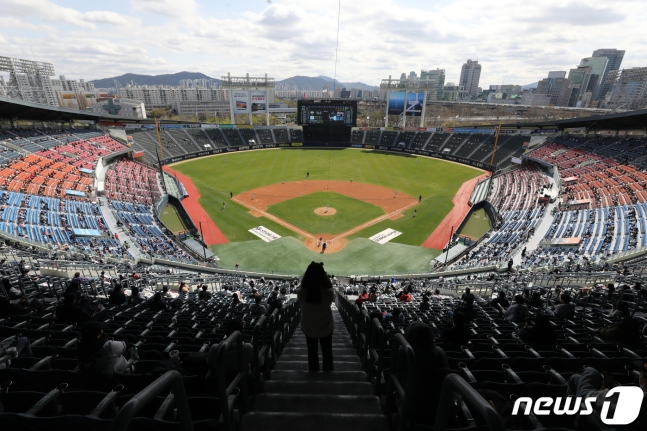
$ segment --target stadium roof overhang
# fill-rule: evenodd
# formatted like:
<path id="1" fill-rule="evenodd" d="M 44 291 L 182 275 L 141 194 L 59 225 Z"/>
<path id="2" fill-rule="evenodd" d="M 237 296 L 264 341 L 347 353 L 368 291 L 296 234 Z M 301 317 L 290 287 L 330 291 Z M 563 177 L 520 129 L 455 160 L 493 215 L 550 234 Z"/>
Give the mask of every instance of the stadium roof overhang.
<path id="1" fill-rule="evenodd" d="M 544 122 L 527 122 L 505 123 L 500 126 L 503 128 L 534 129 L 557 129 L 562 130 L 576 128 L 584 128 L 588 130 L 609 130 L 618 131 L 641 130 L 647 130 L 647 109 L 618 113 L 598 115 L 561 120 L 556 120 Z M 492 128 L 499 125 L 495 124 L 477 126 L 480 128 Z"/>
<path id="2" fill-rule="evenodd" d="M 25 120 L 32 121 L 64 121 L 77 120 L 98 121 L 102 116 L 99 114 L 80 110 L 57 107 L 5 97 L 0 97 L 0 118 Z"/>
<path id="3" fill-rule="evenodd" d="M 140 119 L 129 117 L 123 117 L 116 115 L 110 115 L 81 110 L 50 106 L 48 105 L 0 96 L 0 119 L 12 119 L 28 121 L 51 121 L 66 122 L 75 120 L 97 122 L 103 121 L 136 123 L 143 122 L 151 123 L 155 121 L 151 119 Z"/>

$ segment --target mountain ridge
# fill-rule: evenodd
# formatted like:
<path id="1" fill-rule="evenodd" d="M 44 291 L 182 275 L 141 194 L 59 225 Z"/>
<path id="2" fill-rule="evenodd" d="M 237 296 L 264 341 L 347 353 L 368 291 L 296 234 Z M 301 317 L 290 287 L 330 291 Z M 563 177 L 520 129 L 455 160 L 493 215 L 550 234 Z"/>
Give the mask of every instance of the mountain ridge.
<path id="1" fill-rule="evenodd" d="M 178 86 L 181 79 L 210 79 L 219 85 L 222 81 L 219 79 L 210 77 L 204 73 L 184 71 L 172 74 L 148 75 L 128 73 L 118 76 L 100 79 L 90 80 L 94 84 L 96 88 L 115 88 L 115 79 L 121 86 L 125 86 L 131 82 L 140 85 L 169 85 Z M 332 78 L 324 76 L 310 77 L 301 75 L 297 75 L 292 77 L 275 81 L 276 85 L 285 84 L 296 87 L 300 90 L 321 90 L 326 83 L 331 91 L 334 87 L 341 88 L 355 88 L 363 90 L 372 90 L 378 87 L 359 82 L 344 83 L 337 81 Z"/>

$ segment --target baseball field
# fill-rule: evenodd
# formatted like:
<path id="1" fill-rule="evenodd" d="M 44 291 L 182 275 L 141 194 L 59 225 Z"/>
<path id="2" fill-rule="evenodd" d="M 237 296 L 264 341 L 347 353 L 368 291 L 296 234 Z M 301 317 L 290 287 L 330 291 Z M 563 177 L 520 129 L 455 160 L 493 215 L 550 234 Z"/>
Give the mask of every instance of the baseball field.
<path id="1" fill-rule="evenodd" d="M 178 163 L 164 168 L 177 172 L 189 191 L 190 198 L 184 200 L 183 204 L 196 225 L 202 222 L 203 235 L 223 267 L 233 267 L 237 262 L 242 270 L 273 270 L 284 273 L 301 273 L 311 260 L 324 261 L 328 272 L 339 274 L 382 274 L 422 272 L 428 270 L 430 262 L 441 250 L 422 246 L 455 205 L 452 200 L 464 183 L 482 174 L 478 169 L 437 159 L 356 149 L 301 149 L 292 148 L 221 154 Z M 367 239 L 385 231 L 392 229 L 390 242 L 380 243 Z M 263 240 L 249 231 L 261 227 L 277 235 Z M 320 238 L 327 244 L 326 252 L 321 253 Z"/>

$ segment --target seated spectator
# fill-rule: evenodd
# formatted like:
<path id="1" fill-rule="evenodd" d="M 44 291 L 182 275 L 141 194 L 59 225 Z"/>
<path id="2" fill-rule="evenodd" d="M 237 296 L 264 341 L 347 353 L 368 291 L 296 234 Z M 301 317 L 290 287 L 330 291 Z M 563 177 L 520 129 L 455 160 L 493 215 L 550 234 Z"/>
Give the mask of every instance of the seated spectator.
<path id="1" fill-rule="evenodd" d="M 543 308 L 545 304 L 541 297 L 541 293 L 539 291 L 535 291 L 532 295 L 531 299 L 529 300 L 528 305 L 531 307 L 539 308 Z"/>
<path id="2" fill-rule="evenodd" d="M 63 296 L 63 305 L 56 308 L 56 319 L 57 323 L 82 325 L 91 320 L 92 316 L 88 311 L 79 305 L 78 296 L 73 292 L 66 292 Z"/>
<path id="3" fill-rule="evenodd" d="M 556 318 L 564 320 L 567 319 L 573 319 L 575 312 L 575 306 L 572 302 L 572 298 L 569 294 L 565 293 L 560 296 L 561 303 L 555 306 L 554 313 Z"/>
<path id="4" fill-rule="evenodd" d="M 278 298 L 285 303 L 286 302 L 289 300 L 289 296 L 288 296 L 286 288 L 281 288 L 278 295 Z"/>
<path id="5" fill-rule="evenodd" d="M 469 328 L 467 326 L 468 320 L 464 313 L 460 311 L 453 312 L 451 319 L 451 327 L 447 328 L 442 332 L 441 339 L 445 348 L 460 349 L 460 347 L 469 343 L 471 335 Z"/>
<path id="6" fill-rule="evenodd" d="M 369 302 L 374 303 L 376 303 L 378 300 L 378 296 L 377 292 L 375 288 L 373 288 L 370 290 L 369 297 Z"/>
<path id="7" fill-rule="evenodd" d="M 28 337 L 20 337 L 16 339 L 15 337 L 11 337 L 0 341 L 0 357 L 7 355 L 15 357 L 33 357 L 33 354 L 30 341 Z M 2 367 L 6 366 L 8 364 L 2 364 Z"/>
<path id="8" fill-rule="evenodd" d="M 134 285 L 131 289 L 131 291 L 130 302 L 137 303 L 141 302 L 146 299 L 145 298 L 142 292 L 140 292 L 139 287 Z"/>
<path id="9" fill-rule="evenodd" d="M 112 292 L 109 296 L 109 302 L 110 304 L 119 306 L 122 305 L 126 305 L 128 302 L 125 294 L 124 293 L 120 284 L 116 284 L 114 287 Z"/>
<path id="10" fill-rule="evenodd" d="M 412 296 L 410 292 L 406 290 L 403 290 L 402 294 L 399 297 L 399 301 L 404 302 L 411 302 L 412 298 Z"/>
<path id="11" fill-rule="evenodd" d="M 610 403 L 611 405 L 607 407 L 607 415 L 616 409 L 617 398 L 611 397 L 607 398 L 607 394 L 609 390 L 620 385 L 612 379 L 612 375 L 603 375 L 595 369 L 591 367 L 585 367 L 581 374 L 575 374 L 570 377 L 568 382 L 566 395 L 570 397 L 579 397 L 583 398 L 592 397 L 596 398 L 596 402 L 592 403 L 593 413 L 588 415 L 579 414 L 576 418 L 575 422 L 577 430 L 586 430 L 595 431 L 614 428 L 618 430 L 618 427 L 610 427 L 601 421 L 601 416 L 604 405 Z M 639 386 L 643 391 L 641 404 L 638 416 L 633 422 L 622 429 L 633 429 L 637 430 L 644 429 L 644 424 L 647 423 L 647 371 L 643 365 L 639 379 Z"/>
<path id="12" fill-rule="evenodd" d="M 183 293 L 189 293 L 190 291 L 189 287 L 187 286 L 185 282 L 181 282 L 178 288 L 178 293 L 182 294 Z"/>
<path id="13" fill-rule="evenodd" d="M 495 298 L 491 300 L 490 304 L 493 308 L 497 309 L 501 312 L 502 312 L 509 307 L 510 307 L 510 305 L 506 297 L 506 293 L 503 291 L 499 291 L 496 298 Z"/>
<path id="14" fill-rule="evenodd" d="M 33 311 L 22 301 L 27 299 L 22 298 L 19 304 L 12 304 L 8 297 L 0 297 L 0 318 L 8 317 L 14 315 L 25 315 Z"/>
<path id="15" fill-rule="evenodd" d="M 367 292 L 368 291 L 364 289 L 360 295 L 356 298 L 355 303 L 361 307 L 363 303 L 369 301 L 369 296 Z"/>
<path id="16" fill-rule="evenodd" d="M 232 295 L 232 293 L 227 286 L 223 286 L 221 291 L 219 293 L 220 296 L 227 297 L 231 297 Z"/>
<path id="17" fill-rule="evenodd" d="M 249 306 L 249 310 L 254 314 L 260 314 L 262 315 L 267 314 L 268 311 L 266 307 L 261 303 L 263 298 L 259 295 L 257 295 L 254 299 L 255 302 Z"/>
<path id="18" fill-rule="evenodd" d="M 443 349 L 435 345 L 434 335 L 431 327 L 418 320 L 410 324 L 405 333 L 405 337 L 413 349 L 416 357 L 416 377 L 411 395 L 410 418 L 411 423 L 424 425 L 433 426 L 440 397 L 440 388 L 444 379 L 450 371 L 445 353 Z"/>
<path id="19" fill-rule="evenodd" d="M 229 348 L 225 360 L 225 372 L 227 381 L 231 381 L 239 370 L 237 350 L 234 346 Z M 215 378 L 217 374 L 216 361 L 217 355 L 220 347 L 220 343 L 215 343 L 211 345 L 208 356 L 209 370 L 206 378 Z M 244 324 L 242 320 L 232 319 L 227 322 L 225 333 L 227 338 L 237 331 L 243 334 Z M 243 360 L 247 367 L 248 371 L 251 371 L 253 364 L 253 347 L 251 343 L 245 342 L 243 346 Z"/>
<path id="20" fill-rule="evenodd" d="M 130 369 L 123 369 L 127 361 L 123 355 L 127 349 L 126 342 L 110 340 L 102 330 L 106 327 L 106 323 L 96 322 L 87 322 L 81 329 L 81 338 L 77 350 L 78 359 L 80 369 L 85 372 L 97 372 L 113 374 L 116 370 L 122 373 L 130 373 Z"/>
<path id="21" fill-rule="evenodd" d="M 241 304 L 241 302 L 237 293 L 232 293 L 232 305 L 236 305 Z"/>
<path id="22" fill-rule="evenodd" d="M 464 305 L 457 307 L 453 312 L 462 312 L 465 316 L 468 322 L 473 321 L 476 317 L 477 312 L 473 305 L 475 299 L 473 295 L 465 297 Z M 450 318 L 452 313 L 448 313 Z"/>
<path id="23" fill-rule="evenodd" d="M 610 343 L 618 343 L 624 345 L 631 345 L 638 344 L 641 339 L 641 326 L 638 320 L 627 317 L 628 318 L 623 318 L 619 321 L 612 324 L 607 328 L 600 328 L 595 331 L 603 341 Z"/>
<path id="24" fill-rule="evenodd" d="M 276 309 L 281 310 L 283 306 L 283 301 L 279 299 L 278 295 L 278 291 L 274 290 L 270 295 L 267 302 L 268 306 L 268 313 L 270 314 Z"/>
<path id="25" fill-rule="evenodd" d="M 75 278 L 71 280 L 66 289 L 65 292 L 73 292 L 77 294 L 78 295 L 80 295 L 82 291 L 81 286 L 81 282 L 80 280 Z"/>
<path id="26" fill-rule="evenodd" d="M 375 312 L 371 312 L 369 316 L 370 322 L 374 321 L 372 320 L 376 318 L 377 318 L 380 323 L 382 323 L 384 318 L 384 316 L 381 312 L 373 311 Z"/>
<path id="27" fill-rule="evenodd" d="M 208 291 L 208 286 L 203 284 L 199 288 L 198 299 L 201 300 L 206 301 L 210 300 L 212 296 L 211 292 Z"/>
<path id="28" fill-rule="evenodd" d="M 164 285 L 161 293 L 163 297 L 167 298 L 171 298 L 172 296 L 171 292 L 169 291 L 169 287 L 168 285 Z"/>
<path id="29" fill-rule="evenodd" d="M 401 324 L 405 323 L 405 317 L 403 313 L 402 314 L 402 310 L 403 309 L 395 307 L 390 313 L 385 313 L 383 317 L 383 322 L 386 323 L 392 322 L 395 324 Z"/>
<path id="30" fill-rule="evenodd" d="M 629 304 L 626 302 L 621 300 L 614 304 L 612 310 L 607 317 L 611 318 L 623 318 L 630 317 Z"/>
<path id="31" fill-rule="evenodd" d="M 549 316 L 544 313 L 540 313 L 536 315 L 534 321 L 526 318 L 526 325 L 519 331 L 519 336 L 522 341 L 533 346 L 552 346 L 553 349 L 556 342 L 556 335 L 551 325 Z"/>
<path id="32" fill-rule="evenodd" d="M 431 297 L 432 301 L 437 302 L 441 302 L 442 300 L 441 296 L 440 295 L 440 290 L 438 289 L 436 289 L 432 295 Z"/>
<path id="33" fill-rule="evenodd" d="M 471 289 L 470 288 L 466 288 L 465 291 L 461 297 L 461 299 L 464 303 L 466 298 L 466 297 L 470 297 L 470 295 L 473 299 L 474 297 L 475 296 L 471 293 Z"/>
<path id="34" fill-rule="evenodd" d="M 424 311 L 429 310 L 430 308 L 429 297 L 427 296 L 423 296 L 422 301 L 419 306 L 419 310 Z"/>
<path id="35" fill-rule="evenodd" d="M 523 323 L 528 315 L 529 310 L 528 309 L 524 302 L 524 299 L 522 295 L 516 295 L 514 298 L 515 302 L 509 307 L 505 310 L 505 319 L 512 322 L 519 323 Z"/>
<path id="36" fill-rule="evenodd" d="M 156 292 L 153 297 L 152 301 L 149 304 L 149 310 L 154 311 L 161 311 L 166 310 L 169 308 L 165 301 L 164 300 L 162 294 L 162 292 Z"/>

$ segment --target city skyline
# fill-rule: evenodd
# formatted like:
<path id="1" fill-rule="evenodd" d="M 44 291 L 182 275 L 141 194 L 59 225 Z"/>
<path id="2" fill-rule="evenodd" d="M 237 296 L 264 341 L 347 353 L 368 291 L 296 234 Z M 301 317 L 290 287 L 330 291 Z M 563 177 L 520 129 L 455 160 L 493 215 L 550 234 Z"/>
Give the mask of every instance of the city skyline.
<path id="1" fill-rule="evenodd" d="M 94 4 L 77 0 L 0 0 L 3 15 L 0 19 L 0 43 L 3 47 L 2 55 L 55 63 L 57 74 L 90 80 L 130 73 L 157 74 L 194 71 L 217 77 L 227 73 L 269 74 L 278 80 L 297 75 L 334 77 L 337 21 L 337 4 L 304 4 L 295 0 L 247 1 L 224 3 L 188 1 L 178 4 L 169 0 L 116 0 L 97 9 Z M 371 1 L 341 1 L 337 79 L 343 82 L 362 82 L 376 86 L 380 79 L 403 72 L 441 68 L 446 70 L 446 82 L 458 82 L 462 63 L 469 57 L 482 65 L 480 87 L 506 82 L 523 85 L 541 80 L 549 70 L 569 70 L 598 48 L 615 48 L 627 50 L 623 68 L 647 64 L 647 54 L 638 48 L 647 31 L 639 23 L 647 13 L 647 5 L 631 1 L 619 1 L 611 8 L 601 1 L 565 3 L 549 0 L 523 6 L 511 1 L 496 2 L 464 0 L 450 2 L 411 0 L 405 8 L 393 1 Z M 456 12 L 470 10 L 469 16 Z"/>

